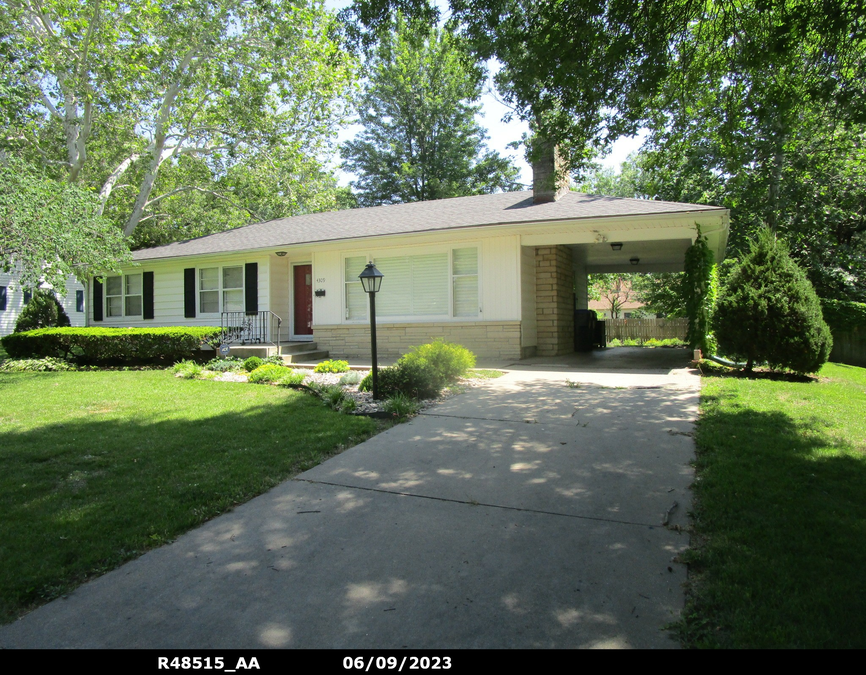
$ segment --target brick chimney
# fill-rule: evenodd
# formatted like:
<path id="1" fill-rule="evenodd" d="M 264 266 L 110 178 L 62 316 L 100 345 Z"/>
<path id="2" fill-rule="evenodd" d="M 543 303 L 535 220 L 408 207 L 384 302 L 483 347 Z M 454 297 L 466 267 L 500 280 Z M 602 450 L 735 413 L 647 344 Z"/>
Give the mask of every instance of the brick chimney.
<path id="1" fill-rule="evenodd" d="M 556 201 L 569 191 L 570 181 L 563 161 L 556 146 L 552 142 L 543 140 L 538 142 L 532 154 L 533 162 L 532 166 L 533 174 L 533 202 L 537 204 Z"/>

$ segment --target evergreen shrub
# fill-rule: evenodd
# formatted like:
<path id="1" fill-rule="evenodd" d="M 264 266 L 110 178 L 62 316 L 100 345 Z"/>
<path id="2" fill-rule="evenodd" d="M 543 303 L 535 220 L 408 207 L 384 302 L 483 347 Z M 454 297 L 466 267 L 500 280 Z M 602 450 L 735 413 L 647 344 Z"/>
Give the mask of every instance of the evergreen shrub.
<path id="1" fill-rule="evenodd" d="M 15 324 L 14 332 L 17 333 L 44 328 L 67 327 L 71 325 L 69 317 L 53 291 L 46 289 L 36 289 L 30 300 L 24 307 Z"/>
<path id="2" fill-rule="evenodd" d="M 787 369 L 801 374 L 817 372 L 828 359 L 833 344 L 830 330 L 823 318 L 819 299 L 802 269 L 790 258 L 786 244 L 764 229 L 751 246 L 750 251 L 727 277 L 712 323 L 721 353 L 747 363 L 747 370 L 764 361 L 773 369 Z"/>

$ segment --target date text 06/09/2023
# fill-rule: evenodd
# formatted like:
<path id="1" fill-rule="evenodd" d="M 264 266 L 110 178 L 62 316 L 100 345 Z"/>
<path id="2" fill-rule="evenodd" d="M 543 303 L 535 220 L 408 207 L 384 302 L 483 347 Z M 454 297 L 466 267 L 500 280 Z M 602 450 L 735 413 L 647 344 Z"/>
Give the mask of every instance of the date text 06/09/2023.
<path id="1" fill-rule="evenodd" d="M 348 671 L 357 670 L 368 672 L 372 670 L 378 671 L 393 670 L 400 672 L 404 670 L 447 670 L 451 668 L 451 657 L 405 656 L 401 658 L 393 656 L 364 657 L 360 656 L 356 657 L 346 656 L 343 660 L 343 668 Z"/>

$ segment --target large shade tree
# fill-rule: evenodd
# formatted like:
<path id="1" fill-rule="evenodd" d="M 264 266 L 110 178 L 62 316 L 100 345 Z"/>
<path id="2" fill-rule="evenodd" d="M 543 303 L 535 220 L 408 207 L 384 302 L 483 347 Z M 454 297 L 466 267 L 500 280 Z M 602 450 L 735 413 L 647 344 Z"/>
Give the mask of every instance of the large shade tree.
<path id="1" fill-rule="evenodd" d="M 494 77 L 501 94 L 520 117 L 533 123 L 543 135 L 557 142 L 573 168 L 581 168 L 618 137 L 635 133 L 657 103 L 656 96 L 666 88 L 688 94 L 701 79 L 722 73 L 730 81 L 760 73 L 790 73 L 799 69 L 807 76 L 804 92 L 811 100 L 834 104 L 836 118 L 850 121 L 866 119 L 866 97 L 861 96 L 864 71 L 862 47 L 866 32 L 864 0 L 750 0 L 743 2 L 705 2 L 701 0 L 661 0 L 639 3 L 629 0 L 450 0 L 449 24 L 465 36 L 477 58 L 496 58 L 502 65 Z M 387 23 L 396 9 L 430 20 L 439 16 L 438 4 L 432 0 L 357 0 L 345 14 L 354 20 L 359 34 Z M 784 95 L 785 102 L 797 98 Z"/>
<path id="2" fill-rule="evenodd" d="M 45 283 L 64 295 L 68 276 L 75 275 L 83 279 L 89 274 L 116 270 L 121 263 L 130 261 L 131 256 L 120 231 L 107 219 L 99 215 L 99 201 L 94 193 L 78 185 L 58 181 L 31 166 L 0 153 L 0 270 L 13 273 L 22 286 L 37 287 Z"/>
<path id="3" fill-rule="evenodd" d="M 320 157 L 342 114 L 341 98 L 351 79 L 351 61 L 332 38 L 333 21 L 319 0 L 127 0 L 4 0 L 0 21 L 0 50 L 4 54 L 3 117 L 5 146 L 55 169 L 57 178 L 97 187 L 102 209 L 120 219 L 125 235 L 132 235 L 140 223 L 160 212 L 168 199 L 209 190 L 216 199 L 232 200 L 232 195 L 220 193 L 212 183 L 240 163 L 259 164 L 277 148 L 293 148 L 296 152 L 289 160 L 302 165 L 304 158 Z M 181 178 L 185 159 L 205 164 L 212 180 L 198 183 Z M 173 165 L 180 168 L 168 185 L 160 186 L 160 174 Z"/>
<path id="4" fill-rule="evenodd" d="M 446 31 L 411 25 L 398 18 L 393 31 L 383 31 L 377 46 L 368 59 L 366 70 L 369 78 L 358 100 L 359 121 L 365 127 L 356 138 L 343 145 L 344 168 L 359 176 L 353 184 L 360 204 L 365 206 L 429 200 L 517 189 L 518 170 L 512 161 L 485 147 L 486 133 L 476 120 L 480 107 L 477 102 L 482 93 L 483 75 L 481 69 L 471 63 L 459 40 Z"/>

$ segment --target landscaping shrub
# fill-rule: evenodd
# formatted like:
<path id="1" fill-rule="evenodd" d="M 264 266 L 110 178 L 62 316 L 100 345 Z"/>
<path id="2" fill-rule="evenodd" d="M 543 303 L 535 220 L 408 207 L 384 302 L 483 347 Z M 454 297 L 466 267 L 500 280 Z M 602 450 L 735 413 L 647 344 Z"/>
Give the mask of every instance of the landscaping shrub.
<path id="1" fill-rule="evenodd" d="M 476 362 L 475 355 L 463 346 L 445 341 L 440 338 L 430 343 L 417 347 L 412 347 L 409 352 L 400 359 L 401 362 L 409 362 L 421 359 L 425 360 L 436 375 L 441 381 L 443 386 L 454 382 L 460 377 L 465 376 L 468 370 L 474 367 Z"/>
<path id="2" fill-rule="evenodd" d="M 787 246 L 768 230 L 763 230 L 752 245 L 750 251 L 731 273 L 727 280 L 713 320 L 713 326 L 720 349 L 724 354 L 746 363 L 749 371 L 756 363 L 767 362 L 773 369 L 789 369 L 798 373 L 815 373 L 828 359 L 832 346 L 830 330 L 823 318 L 819 300 L 805 274 L 789 256 Z"/>
<path id="3" fill-rule="evenodd" d="M 284 365 L 285 363 L 281 355 L 275 354 L 266 357 L 263 361 L 264 364 Z"/>
<path id="4" fill-rule="evenodd" d="M 415 398 L 432 398 L 438 396 L 442 388 L 441 381 L 425 360 L 415 360 L 407 363 L 400 360 L 395 366 L 378 369 L 378 393 L 381 398 L 390 398 L 398 394 L 402 394 Z M 359 383 L 359 391 L 372 391 L 372 371 Z"/>
<path id="5" fill-rule="evenodd" d="M 390 398 L 400 394 L 418 399 L 433 398 L 439 395 L 443 387 L 453 382 L 475 365 L 475 355 L 464 347 L 437 339 L 432 343 L 413 348 L 399 359 L 395 366 L 379 370 L 379 397 Z M 372 372 L 360 382 L 359 389 L 365 391 L 372 391 Z"/>
<path id="6" fill-rule="evenodd" d="M 305 374 L 306 373 L 288 370 L 290 371 L 280 376 L 275 380 L 276 384 L 282 386 L 297 385 L 302 384 L 305 378 Z"/>
<path id="7" fill-rule="evenodd" d="M 174 365 L 170 370 L 175 376 L 184 379 L 197 379 L 202 377 L 205 369 L 199 364 L 194 361 L 189 360 L 185 360 Z"/>
<path id="8" fill-rule="evenodd" d="M 42 328 L 67 327 L 71 325 L 70 319 L 53 291 L 46 289 L 36 289 L 30 300 L 24 307 L 15 324 L 14 333 L 23 332 Z"/>
<path id="9" fill-rule="evenodd" d="M 243 367 L 247 372 L 251 372 L 255 370 L 260 367 L 264 363 L 262 359 L 258 357 L 253 356 L 246 359 L 243 363 Z"/>
<path id="10" fill-rule="evenodd" d="M 34 372 L 65 371 L 76 370 L 73 365 L 64 360 L 51 357 L 37 359 L 9 359 L 0 363 L 0 372 Z"/>
<path id="11" fill-rule="evenodd" d="M 347 361 L 341 360 L 327 360 L 317 364 L 314 368 L 314 372 L 319 373 L 343 373 L 349 371 L 349 365 Z"/>
<path id="12" fill-rule="evenodd" d="M 342 376 L 339 381 L 339 385 L 352 385 L 357 384 L 362 381 L 364 376 L 358 371 L 349 371 Z"/>
<path id="13" fill-rule="evenodd" d="M 263 364 L 251 371 L 247 380 L 252 383 L 263 383 L 276 382 L 283 376 L 292 374 L 291 369 L 281 365 L 270 364 Z"/>
<path id="14" fill-rule="evenodd" d="M 312 383 L 309 385 L 329 407 L 339 412 L 350 413 L 355 410 L 356 406 L 354 399 L 345 392 L 341 386 L 337 385 L 327 385 Z"/>
<path id="15" fill-rule="evenodd" d="M 418 401 L 402 394 L 396 394 L 386 400 L 383 407 L 386 412 L 390 413 L 399 419 L 403 420 L 410 416 L 417 414 L 420 409 Z"/>
<path id="16" fill-rule="evenodd" d="M 65 327 L 41 329 L 7 335 L 0 340 L 9 355 L 16 358 L 53 357 L 72 359 L 84 363 L 134 363 L 160 361 L 178 361 L 199 356 L 202 344 L 221 330 L 217 327 L 108 328 L 94 327 L 78 328 Z"/>
<path id="17" fill-rule="evenodd" d="M 231 372 L 239 370 L 243 367 L 243 361 L 236 357 L 229 357 L 225 358 L 215 358 L 205 364 L 205 368 L 217 372 Z"/>

